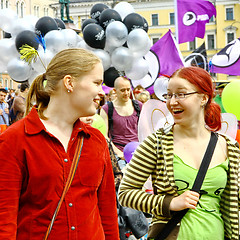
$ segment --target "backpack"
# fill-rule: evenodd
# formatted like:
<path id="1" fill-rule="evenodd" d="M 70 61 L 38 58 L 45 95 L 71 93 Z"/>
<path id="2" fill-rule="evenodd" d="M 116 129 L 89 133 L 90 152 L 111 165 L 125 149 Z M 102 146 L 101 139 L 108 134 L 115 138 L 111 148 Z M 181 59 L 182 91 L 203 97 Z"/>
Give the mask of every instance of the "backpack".
<path id="1" fill-rule="evenodd" d="M 18 112 L 18 110 L 15 115 L 14 112 L 14 111 L 12 107 L 11 108 L 9 112 L 10 124 L 11 122 L 11 124 L 15 122 Z"/>
<path id="2" fill-rule="evenodd" d="M 107 105 L 108 103 L 108 124 L 109 134 L 111 130 L 112 132 L 113 124 L 113 120 L 112 115 L 113 117 L 113 111 L 114 107 L 112 102 L 108 102 Z M 140 107 L 137 100 L 132 99 L 132 103 L 134 108 L 137 113 L 138 118 L 139 118 L 141 109 L 140 108 Z"/>

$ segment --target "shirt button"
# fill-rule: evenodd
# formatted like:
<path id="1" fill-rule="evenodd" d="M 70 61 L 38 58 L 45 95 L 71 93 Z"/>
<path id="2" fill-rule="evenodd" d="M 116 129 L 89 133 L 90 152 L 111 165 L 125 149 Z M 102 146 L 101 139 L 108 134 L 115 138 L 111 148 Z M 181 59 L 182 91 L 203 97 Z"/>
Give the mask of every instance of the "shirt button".
<path id="1" fill-rule="evenodd" d="M 72 207 L 74 205 L 71 203 L 69 203 L 69 207 Z"/>
<path id="2" fill-rule="evenodd" d="M 72 225 L 71 230 L 75 230 L 75 227 L 73 226 Z"/>
<path id="3" fill-rule="evenodd" d="M 64 162 L 68 162 L 68 159 L 64 159 Z"/>

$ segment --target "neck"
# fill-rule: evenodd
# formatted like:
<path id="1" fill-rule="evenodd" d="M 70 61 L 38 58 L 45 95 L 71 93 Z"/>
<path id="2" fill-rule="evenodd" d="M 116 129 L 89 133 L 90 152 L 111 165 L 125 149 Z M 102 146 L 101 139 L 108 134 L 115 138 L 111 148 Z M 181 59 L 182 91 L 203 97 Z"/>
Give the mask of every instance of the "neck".
<path id="1" fill-rule="evenodd" d="M 126 106 L 130 104 L 131 103 L 131 99 L 130 99 L 127 101 L 122 101 L 117 98 L 113 101 L 117 106 Z"/>

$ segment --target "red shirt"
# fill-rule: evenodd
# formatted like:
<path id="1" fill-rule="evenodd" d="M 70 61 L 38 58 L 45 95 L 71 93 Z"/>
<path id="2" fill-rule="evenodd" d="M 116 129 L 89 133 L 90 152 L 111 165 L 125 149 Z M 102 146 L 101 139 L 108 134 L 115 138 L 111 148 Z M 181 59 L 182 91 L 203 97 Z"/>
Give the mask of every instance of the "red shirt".
<path id="1" fill-rule="evenodd" d="M 0 136 L 0 240 L 12 240 L 43 239 L 44 236 L 63 191 L 65 182 L 66 182 L 77 143 L 77 137 L 79 133 L 85 135 L 82 152 L 76 173 L 71 186 L 67 194 L 56 219 L 48 239 L 51 240 L 77 240 L 81 239 L 88 240 L 115 240 L 119 239 L 114 181 L 111 162 L 106 141 L 102 134 L 97 130 L 76 120 L 66 153 L 60 141 L 47 131 L 38 116 L 37 112 L 34 108 L 28 116 L 12 125 Z"/>

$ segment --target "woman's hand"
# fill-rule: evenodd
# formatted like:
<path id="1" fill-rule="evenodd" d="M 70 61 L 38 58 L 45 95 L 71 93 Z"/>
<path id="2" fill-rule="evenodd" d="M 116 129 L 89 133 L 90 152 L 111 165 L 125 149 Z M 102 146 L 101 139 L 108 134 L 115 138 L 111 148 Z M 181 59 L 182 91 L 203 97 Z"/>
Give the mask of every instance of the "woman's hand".
<path id="1" fill-rule="evenodd" d="M 177 197 L 173 198 L 171 202 L 170 203 L 170 210 L 173 211 L 180 211 L 187 208 L 194 209 L 195 209 L 199 200 L 200 194 L 196 192 L 187 190 L 189 191 L 187 191 Z"/>

